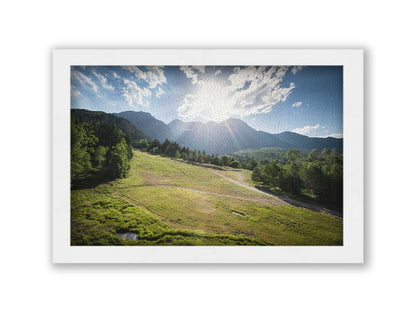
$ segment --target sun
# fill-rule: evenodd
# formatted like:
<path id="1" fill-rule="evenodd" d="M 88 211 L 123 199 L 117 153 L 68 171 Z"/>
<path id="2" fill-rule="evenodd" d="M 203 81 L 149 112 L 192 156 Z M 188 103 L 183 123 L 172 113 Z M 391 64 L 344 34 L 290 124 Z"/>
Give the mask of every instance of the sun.
<path id="1" fill-rule="evenodd" d="M 202 120 L 220 122 L 234 116 L 233 111 L 233 103 L 231 95 L 224 81 L 213 79 L 208 79 L 206 80 L 200 80 L 196 86 L 195 91 L 187 100 L 187 104 L 184 108 L 181 114 L 184 119 L 193 119 L 197 118 Z"/>

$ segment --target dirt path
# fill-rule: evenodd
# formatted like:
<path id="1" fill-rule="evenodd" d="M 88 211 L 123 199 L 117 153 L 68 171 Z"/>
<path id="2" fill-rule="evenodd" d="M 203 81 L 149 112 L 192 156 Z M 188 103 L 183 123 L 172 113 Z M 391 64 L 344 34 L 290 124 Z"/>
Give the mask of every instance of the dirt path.
<path id="1" fill-rule="evenodd" d="M 332 210 L 313 204 L 307 203 L 284 196 L 281 196 L 261 190 L 255 187 L 248 185 L 244 180 L 243 173 L 233 170 L 221 168 L 220 170 L 231 171 L 237 174 L 237 180 L 233 179 L 213 170 L 207 166 L 200 166 L 198 167 L 203 167 L 205 171 L 215 174 L 228 181 L 246 189 L 259 193 L 268 197 L 269 198 L 258 198 L 229 195 L 214 193 L 190 188 L 175 186 L 167 184 L 156 184 L 142 185 L 146 186 L 167 187 L 192 191 L 197 193 L 230 198 L 235 199 L 251 201 L 257 203 L 275 205 L 289 204 L 290 205 L 303 208 L 322 213 L 330 214 L 342 217 L 342 214 Z M 134 204 L 143 208 L 147 212 L 160 220 L 160 217 L 150 211 L 144 206 L 135 200 L 118 192 L 117 195 Z"/>
<path id="2" fill-rule="evenodd" d="M 269 194 L 262 191 L 254 187 L 247 185 L 244 181 L 244 177 L 240 172 L 234 171 L 237 175 L 238 176 L 238 180 L 235 180 L 228 177 L 218 172 L 213 171 L 208 169 L 207 171 L 208 171 L 217 175 L 233 183 L 250 190 L 267 195 L 268 196 L 274 197 Z"/>
<path id="3" fill-rule="evenodd" d="M 286 203 L 296 207 L 299 207 L 323 213 L 330 214 L 338 216 L 343 216 L 339 212 L 324 208 L 317 205 L 303 202 L 290 198 L 286 196 L 280 196 L 263 191 L 251 186 L 247 185 L 244 181 L 244 176 L 240 172 L 234 171 L 237 175 L 238 181 L 230 178 L 218 172 L 207 169 L 205 170 L 215 174 L 227 180 L 228 181 L 250 190 L 266 195 L 272 198 L 277 199 L 282 203 Z M 231 169 L 227 171 L 232 171 Z"/>

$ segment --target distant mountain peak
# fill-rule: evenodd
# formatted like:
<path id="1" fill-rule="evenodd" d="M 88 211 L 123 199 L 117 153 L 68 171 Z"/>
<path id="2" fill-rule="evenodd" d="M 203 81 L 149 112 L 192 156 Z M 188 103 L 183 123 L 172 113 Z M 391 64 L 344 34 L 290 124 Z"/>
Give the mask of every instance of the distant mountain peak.
<path id="1" fill-rule="evenodd" d="M 286 135 L 301 137 L 308 137 L 308 136 L 294 132 L 288 131 L 283 131 L 283 132 L 275 134 L 273 135 Z"/>
<path id="2" fill-rule="evenodd" d="M 314 138 L 288 131 L 276 134 L 272 134 L 262 131 L 258 131 L 250 126 L 243 120 L 236 118 L 230 118 L 221 122 L 208 121 L 204 123 L 200 121 L 187 122 L 179 119 L 174 119 L 168 124 L 153 117 L 150 113 L 133 111 L 129 111 L 116 114 L 127 119 L 140 130 L 150 137 L 162 141 L 168 139 L 177 142 L 183 146 L 199 150 L 204 150 L 209 153 L 215 153 L 219 155 L 233 152 L 244 149 L 256 149 L 266 147 L 279 147 L 284 149 L 295 148 L 306 151 L 316 148 L 316 149 L 321 150 L 326 147 L 331 149 L 336 147 L 341 153 L 343 148 L 343 140 L 332 138 Z"/>
<path id="3" fill-rule="evenodd" d="M 237 118 L 231 117 L 227 119 L 223 122 L 235 122 L 246 123 L 242 120 Z"/>
<path id="4" fill-rule="evenodd" d="M 124 113 L 135 113 L 145 115 L 150 115 L 150 116 L 152 115 L 148 112 L 143 111 L 139 111 L 127 110 L 129 111 L 124 111 L 119 113 L 119 114 Z"/>
<path id="5" fill-rule="evenodd" d="M 331 137 L 323 138 L 315 137 L 311 137 L 293 132 L 287 131 L 286 131 L 273 135 L 278 139 L 283 142 L 291 144 L 295 148 L 302 150 L 310 150 L 315 149 L 322 150 L 323 148 L 327 148 L 331 149 L 336 148 L 339 152 L 343 152 L 343 139 L 338 139 Z"/>
<path id="6" fill-rule="evenodd" d="M 218 125 L 218 123 L 214 121 L 210 121 L 206 122 L 206 125 L 209 126 L 213 126 Z"/>
<path id="7" fill-rule="evenodd" d="M 229 125 L 242 126 L 251 128 L 247 123 L 240 119 L 234 118 L 228 118 L 228 119 L 222 122 L 221 124 Z"/>
<path id="8" fill-rule="evenodd" d="M 183 125 L 185 122 L 179 119 L 175 119 L 173 120 L 169 123 L 166 125 L 170 126 Z"/>
<path id="9" fill-rule="evenodd" d="M 162 121 L 157 119 L 147 112 L 139 111 L 126 111 L 115 114 L 127 119 L 135 126 L 139 129 L 143 131 L 145 134 L 154 139 L 158 139 L 159 141 L 163 141 L 166 139 L 171 137 L 170 127 Z"/>

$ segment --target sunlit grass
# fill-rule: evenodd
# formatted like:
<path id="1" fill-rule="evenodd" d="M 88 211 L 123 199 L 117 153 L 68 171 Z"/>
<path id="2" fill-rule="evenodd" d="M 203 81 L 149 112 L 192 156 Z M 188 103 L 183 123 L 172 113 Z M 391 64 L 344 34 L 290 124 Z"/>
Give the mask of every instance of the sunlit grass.
<path id="1" fill-rule="evenodd" d="M 342 219 L 337 217 L 290 206 L 271 202 L 268 196 L 241 187 L 213 173 L 214 169 L 208 169 L 174 160 L 135 151 L 135 155 L 131 162 L 131 168 L 127 178 L 103 184 L 91 189 L 71 191 L 71 243 L 75 245 L 251 245 L 261 244 L 284 245 L 342 245 Z M 250 171 L 241 169 L 234 171 L 217 171 L 229 178 L 237 181 L 241 179 L 251 183 Z M 137 232 L 139 241 L 121 239 L 115 233 Z"/>

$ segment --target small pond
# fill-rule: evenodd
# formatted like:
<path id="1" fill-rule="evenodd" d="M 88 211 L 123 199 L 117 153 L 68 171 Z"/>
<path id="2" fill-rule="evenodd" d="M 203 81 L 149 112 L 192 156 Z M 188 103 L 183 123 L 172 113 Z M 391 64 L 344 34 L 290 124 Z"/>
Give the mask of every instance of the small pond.
<path id="1" fill-rule="evenodd" d="M 122 238 L 124 239 L 137 240 L 138 238 L 138 234 L 129 232 L 125 233 L 118 233 L 116 234 L 117 236 Z"/>

